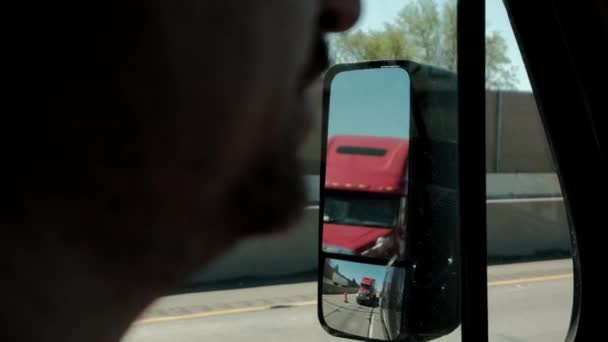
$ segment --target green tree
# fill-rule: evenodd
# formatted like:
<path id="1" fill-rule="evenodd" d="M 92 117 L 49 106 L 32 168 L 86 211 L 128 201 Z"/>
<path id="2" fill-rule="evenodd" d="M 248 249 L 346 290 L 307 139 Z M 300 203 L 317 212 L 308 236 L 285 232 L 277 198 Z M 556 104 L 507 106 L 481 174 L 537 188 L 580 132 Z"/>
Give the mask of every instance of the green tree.
<path id="1" fill-rule="evenodd" d="M 400 31 L 395 29 L 390 25 L 386 25 L 383 30 L 357 31 L 352 33 L 336 36 L 332 43 L 332 57 L 337 62 L 348 62 L 364 60 L 381 59 L 394 59 L 405 58 L 414 59 L 416 56 L 416 49 L 407 39 L 405 35 Z"/>
<path id="2" fill-rule="evenodd" d="M 499 33 L 495 32 L 486 37 L 486 64 L 485 68 L 486 72 L 486 87 L 490 89 L 512 89 L 516 87 L 516 79 L 517 67 L 511 65 L 511 60 L 506 56 L 507 46 L 505 39 Z"/>
<path id="3" fill-rule="evenodd" d="M 457 64 L 457 38 L 456 1 L 448 1 L 440 8 L 435 0 L 413 0 L 402 8 L 394 22 L 386 23 L 382 30 L 356 31 L 335 36 L 330 40 L 331 54 L 334 61 L 340 63 L 379 59 L 407 59 L 440 66 L 452 70 L 456 70 Z M 507 55 L 507 45 L 505 39 L 499 33 L 495 32 L 486 37 L 486 86 L 491 89 L 513 89 L 516 85 L 516 70 Z"/>

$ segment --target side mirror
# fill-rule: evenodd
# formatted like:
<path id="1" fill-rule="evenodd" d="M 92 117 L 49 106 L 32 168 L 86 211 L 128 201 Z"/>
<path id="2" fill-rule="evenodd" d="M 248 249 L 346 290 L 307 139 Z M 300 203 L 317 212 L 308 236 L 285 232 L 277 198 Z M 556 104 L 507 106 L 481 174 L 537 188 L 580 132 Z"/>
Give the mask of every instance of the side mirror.
<path id="1" fill-rule="evenodd" d="M 323 105 L 323 130 L 320 209 L 319 305 L 318 311 L 321 324 L 332 335 L 360 340 L 397 341 L 425 341 L 448 334 L 460 325 L 460 223 L 458 197 L 457 81 L 455 73 L 407 61 L 374 61 L 361 63 L 334 65 L 325 75 Z"/>

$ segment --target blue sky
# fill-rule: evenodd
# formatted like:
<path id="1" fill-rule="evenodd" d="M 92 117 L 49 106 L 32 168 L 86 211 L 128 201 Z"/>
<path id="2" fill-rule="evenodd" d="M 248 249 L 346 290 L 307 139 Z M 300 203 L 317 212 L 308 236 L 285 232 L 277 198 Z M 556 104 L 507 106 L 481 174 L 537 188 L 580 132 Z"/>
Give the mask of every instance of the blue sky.
<path id="1" fill-rule="evenodd" d="M 336 75 L 332 82 L 328 129 L 329 138 L 335 134 L 344 134 L 386 136 L 405 138 L 409 138 L 410 104 L 410 81 L 409 76 L 405 70 L 400 68 L 375 69 L 343 72 Z M 374 87 L 375 83 L 383 86 Z"/>
<path id="2" fill-rule="evenodd" d="M 505 9 L 502 0 L 486 0 L 486 29 L 488 33 L 496 31 L 501 33 L 506 40 L 508 45 L 508 56 L 517 68 L 518 83 L 517 88 L 524 91 L 530 91 L 531 89 L 519 50 Z M 382 28 L 383 24 L 388 21 L 392 21 L 401 8 L 412 0 L 362 0 L 363 9 L 361 18 L 354 29 L 361 29 L 365 30 Z M 440 4 L 449 1 L 456 1 L 454 0 L 436 0 Z"/>
<path id="3" fill-rule="evenodd" d="M 330 259 L 330 264 L 333 266 L 338 265 L 340 273 L 349 279 L 355 278 L 356 282 L 360 284 L 361 279 L 364 277 L 370 277 L 376 279 L 376 290 L 380 290 L 382 287 L 382 283 L 384 279 L 385 273 L 385 266 L 359 263 L 341 260 Z"/>

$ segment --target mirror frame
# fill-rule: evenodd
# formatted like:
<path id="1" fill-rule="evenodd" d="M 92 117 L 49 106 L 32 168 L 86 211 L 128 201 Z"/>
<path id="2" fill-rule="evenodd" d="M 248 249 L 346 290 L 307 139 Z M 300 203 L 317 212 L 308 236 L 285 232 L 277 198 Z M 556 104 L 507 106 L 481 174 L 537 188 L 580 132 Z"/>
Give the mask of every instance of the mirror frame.
<path id="1" fill-rule="evenodd" d="M 405 60 L 376 60 L 361 62 L 338 64 L 331 66 L 324 75 L 323 88 L 321 141 L 321 159 L 319 193 L 319 215 L 318 222 L 319 230 L 318 283 L 318 303 L 317 307 L 319 320 L 323 328 L 331 335 L 337 337 L 363 341 L 370 341 L 385 342 L 391 340 L 379 340 L 351 334 L 333 328 L 328 325 L 324 318 L 323 311 L 323 287 L 322 287 L 325 262 L 326 259 L 334 259 L 376 265 L 390 267 L 400 267 L 405 268 L 406 274 L 412 269 L 412 265 L 405 260 L 387 260 L 379 258 L 345 254 L 324 252 L 322 247 L 323 245 L 323 213 L 325 202 L 325 189 L 326 167 L 329 118 L 329 101 L 331 94 L 331 85 L 335 77 L 340 73 L 351 71 L 390 68 L 400 68 L 406 71 L 410 77 L 410 118 L 412 117 L 413 89 L 412 84 L 412 80 L 409 69 L 419 64 Z M 404 318 L 402 313 L 401 326 L 403 326 Z M 404 284 L 404 301 L 406 290 L 406 284 Z M 396 340 L 401 338 L 403 331 L 400 331 L 400 335 Z M 408 157 L 407 163 L 408 167 L 410 162 Z"/>
<path id="2" fill-rule="evenodd" d="M 406 256 L 403 260 L 392 261 L 391 266 L 404 267 L 409 274 L 404 285 L 403 303 L 412 303 L 402 310 L 400 335 L 393 341 L 406 340 L 414 337 L 418 340 L 425 341 L 449 334 L 461 324 L 461 281 L 459 177 L 460 164 L 458 126 L 446 129 L 442 126 L 459 123 L 457 78 L 455 73 L 437 67 L 404 60 L 376 60 L 354 63 L 338 64 L 329 68 L 324 78 L 321 148 L 321 162 L 319 192 L 318 293 L 318 318 L 324 329 L 333 336 L 358 340 L 370 341 L 369 338 L 354 335 L 331 328 L 324 320 L 322 306 L 323 267 L 326 258 L 380 265 L 387 265 L 387 260 L 360 256 L 323 252 L 323 212 L 324 207 L 329 111 L 331 84 L 337 74 L 347 71 L 393 67 L 403 68 L 410 75 L 410 150 L 408 159 L 408 203 L 413 201 L 409 196 L 412 192 L 410 179 L 416 179 L 417 185 L 416 195 L 421 204 L 414 213 L 411 205 L 407 206 L 407 219 L 408 235 L 413 237 L 406 244 Z M 451 207 L 438 207 L 432 200 L 445 200 L 420 189 L 427 186 L 436 186 L 453 190 Z M 433 253 L 428 252 L 429 247 L 443 247 L 456 259 L 448 258 L 448 265 Z M 446 109 L 440 107 L 446 104 L 451 112 L 441 118 L 446 120 L 437 122 L 437 114 Z M 437 216 L 443 226 L 430 222 Z M 450 152 L 454 152 L 456 157 L 450 158 Z M 425 228 L 431 228 L 429 233 Z M 438 315 L 443 317 L 433 319 Z"/>

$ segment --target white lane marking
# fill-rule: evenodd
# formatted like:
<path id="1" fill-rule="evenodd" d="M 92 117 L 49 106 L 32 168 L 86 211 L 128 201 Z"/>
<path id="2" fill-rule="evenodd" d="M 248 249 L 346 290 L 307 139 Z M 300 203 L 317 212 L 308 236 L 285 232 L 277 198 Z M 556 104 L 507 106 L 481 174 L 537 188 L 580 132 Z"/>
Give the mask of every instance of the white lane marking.
<path id="1" fill-rule="evenodd" d="M 368 336 L 369 338 L 373 338 L 373 334 L 374 318 L 374 313 L 373 315 L 374 308 L 372 308 L 371 313 L 370 324 L 368 332 Z"/>

